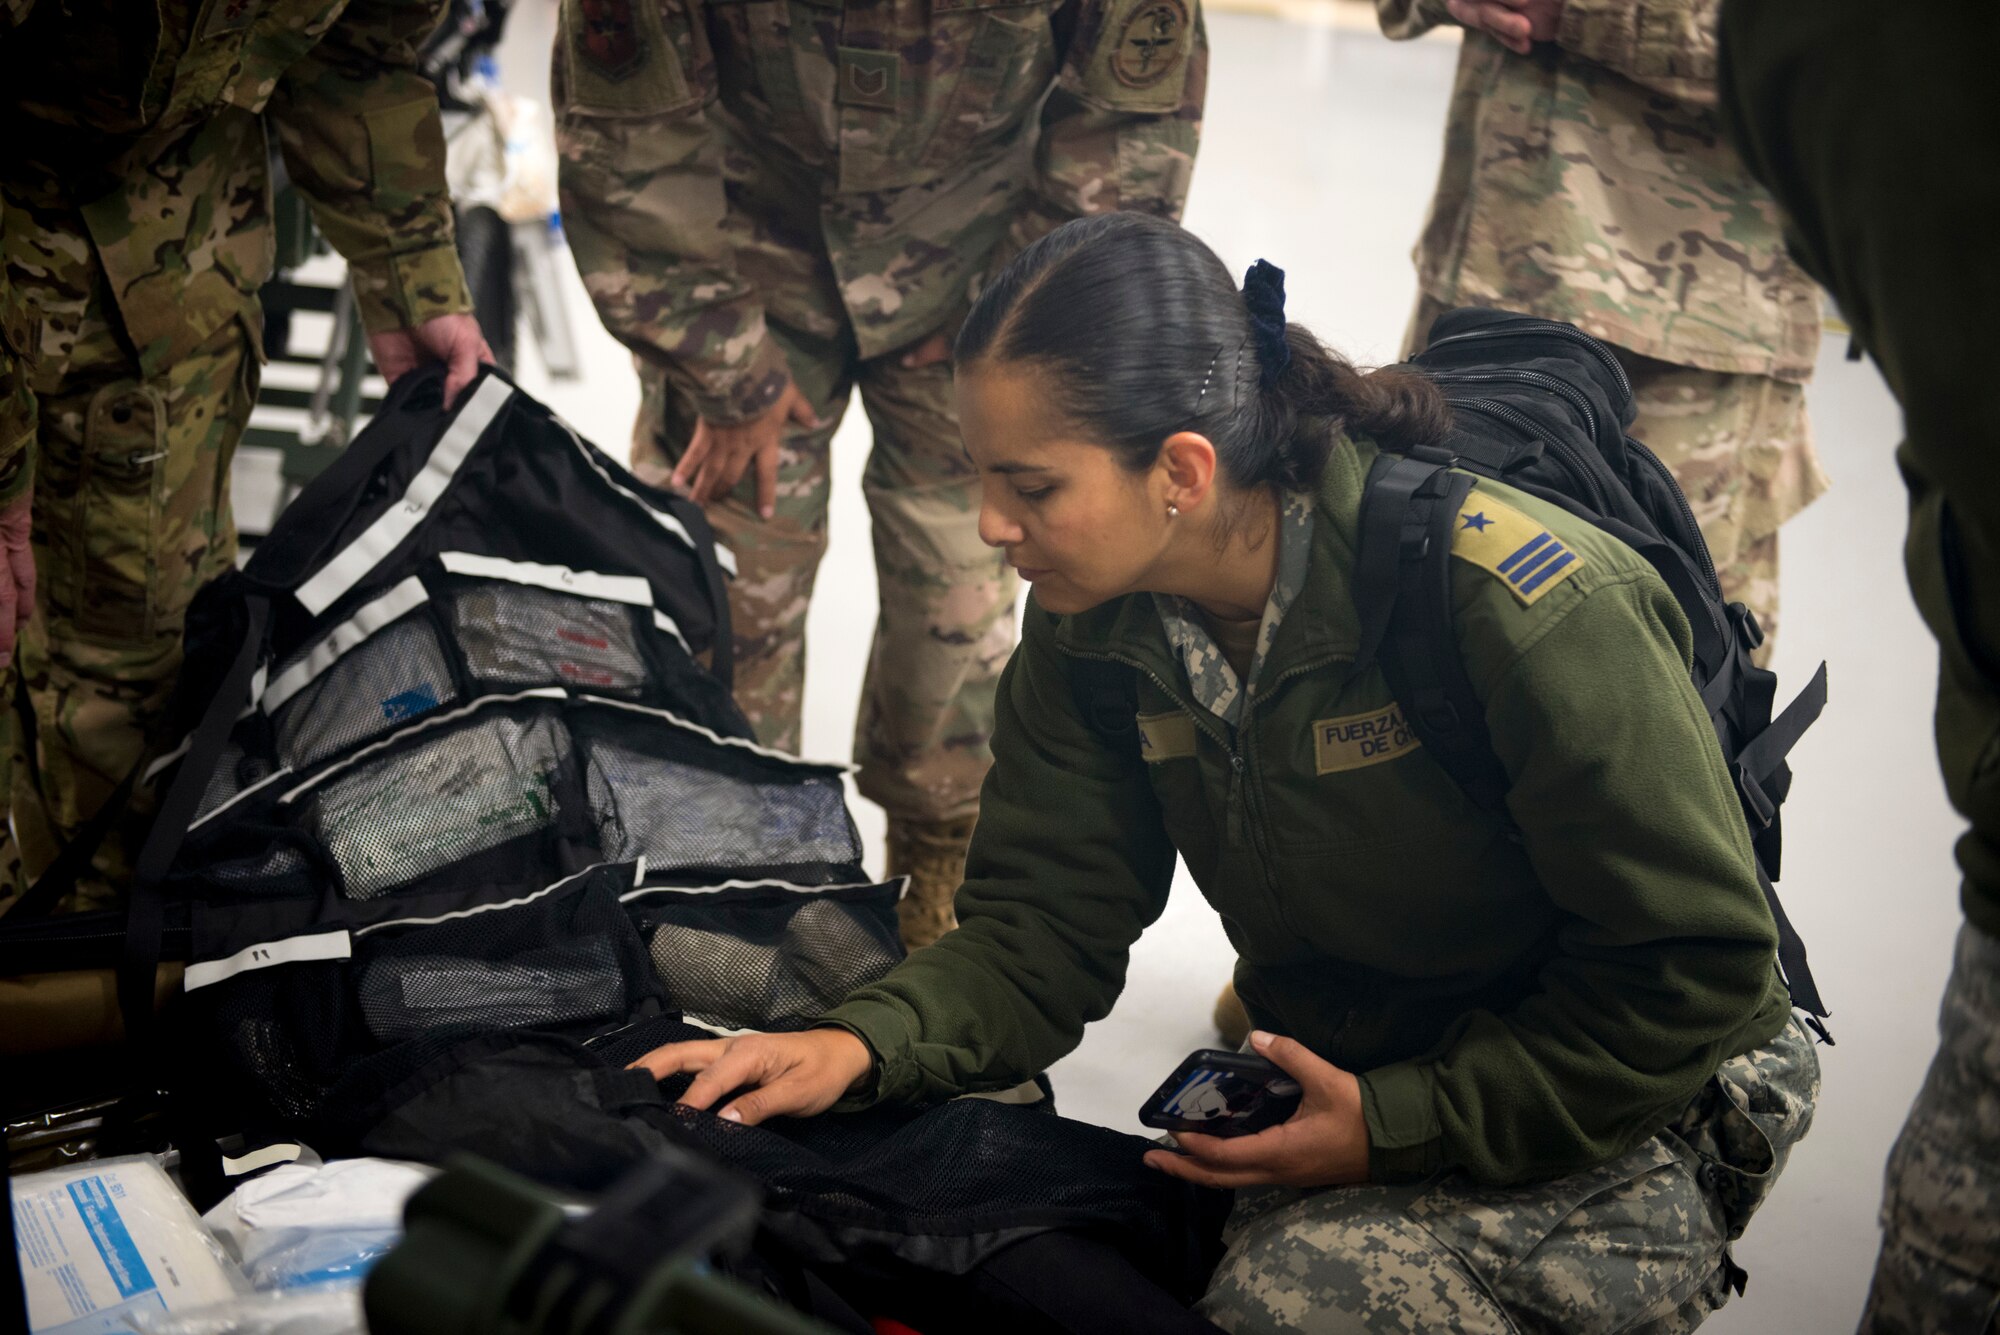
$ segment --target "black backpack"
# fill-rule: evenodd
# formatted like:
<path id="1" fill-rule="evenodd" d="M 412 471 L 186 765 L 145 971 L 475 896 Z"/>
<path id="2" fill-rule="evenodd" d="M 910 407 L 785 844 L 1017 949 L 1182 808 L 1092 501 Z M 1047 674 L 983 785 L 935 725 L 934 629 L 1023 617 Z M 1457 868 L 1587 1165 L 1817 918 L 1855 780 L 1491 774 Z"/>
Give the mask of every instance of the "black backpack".
<path id="1" fill-rule="evenodd" d="M 1776 676 L 1751 661 L 1763 633 L 1746 605 L 1726 602 L 1694 514 L 1669 470 L 1643 445 L 1624 433 L 1636 414 L 1632 388 L 1610 348 L 1569 324 L 1487 309 L 1465 307 L 1439 317 L 1427 348 L 1409 364 L 1438 382 L 1453 410 L 1453 426 L 1442 440 L 1403 452 L 1381 454 L 1366 480 L 1354 587 L 1363 636 L 1357 662 L 1377 660 L 1412 729 L 1426 748 L 1481 808 L 1504 815 L 1509 780 L 1493 750 L 1483 710 L 1465 671 L 1452 621 L 1450 569 L 1453 518 L 1478 477 L 1495 479 L 1565 509 L 1622 541 L 1650 561 L 1683 608 L 1694 635 L 1693 682 L 1707 710 L 1749 826 L 1759 879 L 1779 932 L 1778 963 L 1793 1000 L 1823 1039 L 1832 1042 L 1804 946 L 1772 888 L 1780 869 L 1780 809 L 1792 782 L 1786 755 L 1824 708 L 1827 687 L 1824 663 L 1797 698 L 1774 718 Z M 1135 683 L 1123 665 L 1084 661 L 1076 675 L 1077 700 L 1094 729 L 1113 737 L 1132 728 Z"/>

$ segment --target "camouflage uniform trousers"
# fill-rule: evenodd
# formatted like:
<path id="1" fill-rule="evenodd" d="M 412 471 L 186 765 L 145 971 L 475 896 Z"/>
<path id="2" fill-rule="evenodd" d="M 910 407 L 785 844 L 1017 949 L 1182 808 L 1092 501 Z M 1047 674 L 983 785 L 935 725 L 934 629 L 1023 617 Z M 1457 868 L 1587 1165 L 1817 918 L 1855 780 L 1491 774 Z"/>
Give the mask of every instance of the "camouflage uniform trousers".
<path id="1" fill-rule="evenodd" d="M 880 606 L 853 747 L 860 792 L 899 820 L 946 821 L 973 815 L 990 756 L 997 680 L 1014 646 L 1018 579 L 977 533 L 981 483 L 962 447 L 947 363 L 908 371 L 895 353 L 860 361 L 849 337 L 821 338 L 772 324 L 795 382 L 826 426 L 785 429 L 774 519 L 764 522 L 755 513 L 753 475 L 708 512 L 720 540 L 734 552 L 740 569 L 729 591 L 735 644 L 735 695 L 764 744 L 792 752 L 799 747 L 806 656 L 805 623 L 819 564 L 826 549 L 831 440 L 857 386 L 875 441 L 862 481 L 872 521 Z M 656 372 L 641 365 L 644 395 L 632 452 L 636 468 L 656 478 L 679 457 L 697 422 L 693 406 Z"/>
<path id="2" fill-rule="evenodd" d="M 1779 528 L 1823 493 L 1829 485 L 1813 447 L 1802 385 L 1759 375 L 1733 374 L 1680 366 L 1614 348 L 1632 384 L 1638 413 L 1629 431 L 1665 463 L 1685 492 L 1709 547 L 1727 601 L 1742 601 L 1755 613 L 1766 637 L 1754 659 L 1766 665 L 1773 651 L 1779 618 Z M 1427 296 L 1420 299 L 1407 346 L 1416 346 L 1447 305 Z"/>
<path id="3" fill-rule="evenodd" d="M 1961 927 L 1953 970 L 1942 1004 L 1939 1051 L 1889 1159 L 1881 1218 L 1885 1237 L 1860 1330 L 1867 1335 L 1981 1335 L 2000 1330 L 2000 940 L 1969 923 Z"/>
<path id="4" fill-rule="evenodd" d="M 235 532 L 228 499 L 230 463 L 254 401 L 260 364 L 249 314 L 227 320 L 189 354 L 148 378 L 138 367 L 87 232 L 76 216 L 10 201 L 4 218 L 11 277 L 40 318 L 40 339 L 26 368 L 38 403 L 32 540 L 38 576 L 36 610 L 21 636 L 14 669 L 0 684 L 9 703 L 23 690 L 35 724 L 31 747 L 14 708 L 7 709 L 11 838 L 5 853 L 10 894 L 34 879 L 136 765 L 180 669 L 183 620 L 195 591 L 234 560 Z M 151 803 L 144 788 L 96 857 L 97 878 L 85 880 L 65 908 L 108 908 L 129 878 Z"/>
<path id="5" fill-rule="evenodd" d="M 1242 1191 L 1224 1236 L 1230 1247 L 1199 1310 L 1233 1335 L 1398 1335 L 1448 1331 L 1474 1335 L 1514 1335 L 1521 1331 L 1674 1333 L 1691 1330 L 1728 1299 L 1737 1271 L 1727 1249 L 1770 1191 L 1796 1143 L 1810 1127 L 1820 1081 L 1818 1059 L 1808 1032 L 1795 1018 L 1768 1046 L 1730 1059 L 1668 1128 L 1625 1156 L 1554 1180 L 1517 1187 L 1486 1187 L 1454 1172 L 1418 1184 Z"/>

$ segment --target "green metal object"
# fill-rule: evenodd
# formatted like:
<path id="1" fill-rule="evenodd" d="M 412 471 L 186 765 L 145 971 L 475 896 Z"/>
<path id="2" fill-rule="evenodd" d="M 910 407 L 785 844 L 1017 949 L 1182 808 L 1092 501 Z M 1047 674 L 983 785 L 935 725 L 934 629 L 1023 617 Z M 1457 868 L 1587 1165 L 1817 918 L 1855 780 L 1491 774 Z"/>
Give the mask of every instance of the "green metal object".
<path id="1" fill-rule="evenodd" d="M 371 1335 L 762 1335 L 830 1335 L 830 1329 L 708 1269 L 710 1258 L 744 1245 L 755 1227 L 758 1194 L 753 1187 L 693 1157 L 641 1163 L 586 1215 L 573 1219 L 539 1187 L 483 1160 L 461 1159 L 413 1196 L 405 1211 L 405 1239 L 372 1269 L 364 1288 L 364 1308 Z"/>

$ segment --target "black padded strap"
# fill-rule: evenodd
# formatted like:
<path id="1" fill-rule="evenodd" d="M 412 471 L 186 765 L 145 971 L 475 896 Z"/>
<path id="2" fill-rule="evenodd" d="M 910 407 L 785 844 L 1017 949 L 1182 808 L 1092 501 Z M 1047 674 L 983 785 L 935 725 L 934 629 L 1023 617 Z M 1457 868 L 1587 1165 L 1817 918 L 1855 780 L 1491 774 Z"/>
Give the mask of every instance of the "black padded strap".
<path id="1" fill-rule="evenodd" d="M 1378 456 L 1365 483 L 1360 516 L 1357 560 L 1354 586 L 1361 633 L 1356 665 L 1367 666 L 1379 652 L 1397 606 L 1399 590 L 1398 570 L 1413 499 L 1420 488 L 1443 469 L 1441 464 L 1432 461 L 1384 453 Z M 1415 519 L 1420 534 L 1422 516 Z"/>
<path id="2" fill-rule="evenodd" d="M 250 685 L 262 660 L 271 607 L 268 597 L 254 593 L 245 600 L 244 640 L 190 739 L 188 749 L 158 809 L 149 837 L 140 853 L 129 894 L 117 989 L 129 1045 L 142 1057 L 152 1032 L 155 980 L 160 957 L 165 904 L 164 883 L 238 716 L 250 700 Z"/>
<path id="3" fill-rule="evenodd" d="M 1510 780 L 1493 749 L 1483 707 L 1466 672 L 1453 618 L 1450 563 L 1454 521 L 1475 480 L 1467 474 L 1439 471 L 1414 497 L 1406 520 L 1398 576 L 1398 604 L 1383 659 L 1383 669 L 1413 731 L 1480 808 L 1504 816 Z"/>

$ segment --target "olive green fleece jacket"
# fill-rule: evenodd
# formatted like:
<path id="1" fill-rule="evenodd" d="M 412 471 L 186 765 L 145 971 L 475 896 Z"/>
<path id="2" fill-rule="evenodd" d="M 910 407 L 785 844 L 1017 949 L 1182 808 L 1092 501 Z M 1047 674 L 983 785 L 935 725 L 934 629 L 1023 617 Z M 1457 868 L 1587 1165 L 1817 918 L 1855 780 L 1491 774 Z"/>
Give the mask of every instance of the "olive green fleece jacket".
<path id="1" fill-rule="evenodd" d="M 1400 1180 L 1455 1167 L 1492 1184 L 1548 1178 L 1620 1155 L 1664 1127 L 1724 1059 L 1770 1040 L 1790 1013 L 1743 819 L 1707 718 L 1688 677 L 1690 633 L 1677 603 L 1642 558 L 1614 539 L 1516 490 L 1481 480 L 1461 515 L 1490 510 L 1564 542 L 1578 559 L 1530 599 L 1472 559 L 1452 561 L 1460 646 L 1512 787 L 1508 802 L 1518 839 L 1390 721 L 1394 700 L 1378 668 L 1355 663 L 1359 629 L 1351 591 L 1360 497 L 1373 446 L 1337 448 L 1318 494 L 1306 587 L 1286 613 L 1237 729 L 1195 703 L 1151 596 L 1131 596 L 1070 617 L 1029 608 L 1022 642 L 1000 684 L 992 766 L 957 908 L 961 926 L 825 1017 L 865 1040 L 879 1062 L 870 1092 L 847 1102 L 921 1100 L 1013 1085 L 1068 1053 L 1120 994 L 1131 944 L 1164 909 L 1177 850 L 1238 949 L 1237 987 L 1254 1021 L 1359 1074 L 1376 1180 Z M 1083 720 L 1070 677 L 1085 656 L 1127 663 L 1137 672 L 1140 735 L 1115 744 Z"/>

